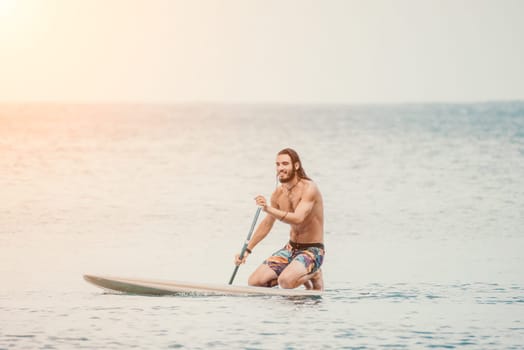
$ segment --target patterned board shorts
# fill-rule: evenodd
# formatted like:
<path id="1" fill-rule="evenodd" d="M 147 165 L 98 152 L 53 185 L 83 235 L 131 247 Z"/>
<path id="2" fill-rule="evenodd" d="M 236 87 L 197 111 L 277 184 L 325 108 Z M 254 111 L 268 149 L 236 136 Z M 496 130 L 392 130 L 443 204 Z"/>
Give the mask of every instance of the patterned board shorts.
<path id="1" fill-rule="evenodd" d="M 276 272 L 278 277 L 286 267 L 294 260 L 301 262 L 305 267 L 308 274 L 311 274 L 317 271 L 321 266 L 323 262 L 325 251 L 323 244 L 319 243 L 313 244 L 300 244 L 290 241 L 285 247 L 277 251 L 270 257 L 263 262 Z"/>

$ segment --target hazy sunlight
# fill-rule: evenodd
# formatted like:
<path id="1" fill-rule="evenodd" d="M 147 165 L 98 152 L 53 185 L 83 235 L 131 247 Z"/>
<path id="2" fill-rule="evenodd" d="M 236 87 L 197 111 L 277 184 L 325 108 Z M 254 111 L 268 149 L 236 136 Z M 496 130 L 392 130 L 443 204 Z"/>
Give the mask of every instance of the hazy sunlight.
<path id="1" fill-rule="evenodd" d="M 5 19 L 3 18 L 9 16 L 12 14 L 13 10 L 16 6 L 16 0 L 0 0 L 0 18 Z"/>

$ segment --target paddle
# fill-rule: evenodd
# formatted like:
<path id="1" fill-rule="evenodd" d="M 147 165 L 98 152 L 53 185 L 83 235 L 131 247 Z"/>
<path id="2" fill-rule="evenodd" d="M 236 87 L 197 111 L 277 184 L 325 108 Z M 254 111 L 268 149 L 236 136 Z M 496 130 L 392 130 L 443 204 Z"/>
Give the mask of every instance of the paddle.
<path id="1" fill-rule="evenodd" d="M 247 236 L 246 240 L 241 250 L 239 258 L 242 260 L 246 251 L 249 242 L 259 215 L 262 208 L 258 207 L 254 218 L 249 232 Z M 236 265 L 234 271 L 229 282 L 230 286 L 232 284 L 240 265 Z"/>

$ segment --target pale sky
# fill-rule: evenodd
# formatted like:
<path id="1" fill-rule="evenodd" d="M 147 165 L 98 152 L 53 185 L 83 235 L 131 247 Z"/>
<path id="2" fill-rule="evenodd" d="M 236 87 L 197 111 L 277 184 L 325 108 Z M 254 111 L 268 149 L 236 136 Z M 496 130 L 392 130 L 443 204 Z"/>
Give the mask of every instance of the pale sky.
<path id="1" fill-rule="evenodd" d="M 167 103 L 190 102 L 259 103 L 353 103 L 464 102 L 524 99 L 524 0 L 363 0 L 359 1 L 303 0 L 186 0 L 0 0 L 0 102 L 46 101 L 51 102 L 98 102 Z"/>

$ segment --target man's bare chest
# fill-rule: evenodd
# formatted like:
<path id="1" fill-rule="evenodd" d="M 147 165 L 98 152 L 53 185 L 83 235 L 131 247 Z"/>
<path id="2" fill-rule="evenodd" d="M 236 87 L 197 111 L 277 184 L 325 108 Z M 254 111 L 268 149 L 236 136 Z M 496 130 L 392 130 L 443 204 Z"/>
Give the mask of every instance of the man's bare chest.
<path id="1" fill-rule="evenodd" d="M 294 194 L 282 193 L 279 197 L 277 201 L 278 204 L 281 210 L 290 211 L 290 212 L 294 212 L 300 202 L 301 198 L 301 193 L 299 194 Z"/>

